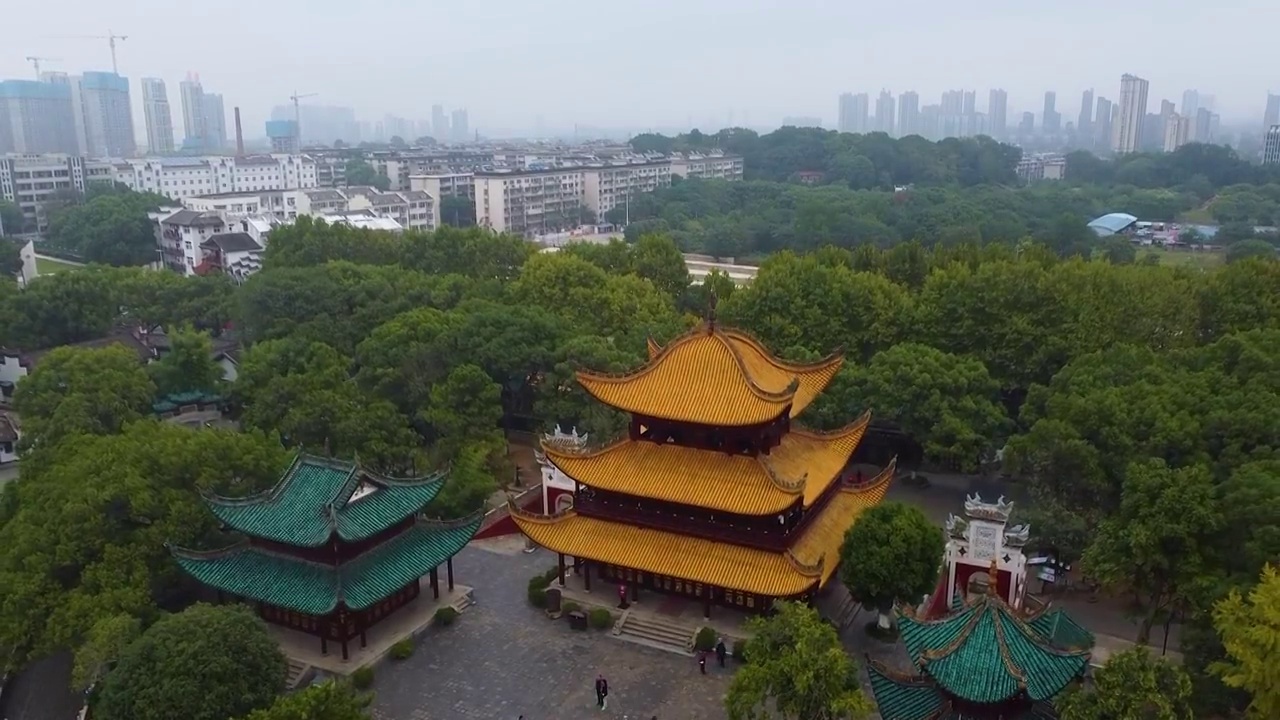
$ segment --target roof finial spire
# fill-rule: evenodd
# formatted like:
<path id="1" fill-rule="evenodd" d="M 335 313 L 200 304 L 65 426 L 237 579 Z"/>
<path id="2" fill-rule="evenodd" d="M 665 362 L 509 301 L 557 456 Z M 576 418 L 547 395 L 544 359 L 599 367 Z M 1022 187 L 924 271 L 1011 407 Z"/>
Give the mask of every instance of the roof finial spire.
<path id="1" fill-rule="evenodd" d="M 713 332 L 715 328 L 716 316 L 716 310 L 718 302 L 718 296 L 714 287 L 710 289 L 707 311 L 707 317 L 708 331 Z"/>

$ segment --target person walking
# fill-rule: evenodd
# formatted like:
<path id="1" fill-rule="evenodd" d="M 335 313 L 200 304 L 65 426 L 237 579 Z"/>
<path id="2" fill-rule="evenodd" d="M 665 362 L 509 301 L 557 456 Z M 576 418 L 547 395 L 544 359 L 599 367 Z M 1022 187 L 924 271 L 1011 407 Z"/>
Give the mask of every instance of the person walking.
<path id="1" fill-rule="evenodd" d="M 707 653 L 704 651 L 700 651 L 698 658 L 700 669 L 701 674 L 706 675 L 706 665 Z"/>
<path id="2" fill-rule="evenodd" d="M 602 710 L 607 709 L 608 683 L 603 674 L 599 674 L 595 682 L 595 690 L 597 698 L 597 706 Z"/>
<path id="3" fill-rule="evenodd" d="M 720 667 L 725 667 L 725 663 L 727 651 L 723 638 L 719 638 L 715 647 L 715 651 Z"/>

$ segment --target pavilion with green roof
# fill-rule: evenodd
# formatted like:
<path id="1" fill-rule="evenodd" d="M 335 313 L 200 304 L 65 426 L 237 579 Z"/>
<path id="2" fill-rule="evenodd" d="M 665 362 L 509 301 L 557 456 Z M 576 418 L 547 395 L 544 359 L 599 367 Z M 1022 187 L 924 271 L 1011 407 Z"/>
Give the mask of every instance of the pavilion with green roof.
<path id="1" fill-rule="evenodd" d="M 454 586 L 452 557 L 470 541 L 481 525 L 481 512 L 456 521 L 432 521 L 421 517 L 422 509 L 437 495 L 446 479 L 445 472 L 412 479 L 391 479 L 371 473 L 350 462 L 299 454 L 273 489 L 241 499 L 205 495 L 205 502 L 226 529 L 243 535 L 242 541 L 212 552 L 170 547 L 178 564 L 195 579 L 225 595 L 253 602 L 264 620 L 320 637 L 322 653 L 327 653 L 330 640 L 341 644 L 343 660 L 348 658 L 348 642 L 358 636 L 364 648 L 368 629 L 420 595 L 422 577 L 428 576 L 434 598 L 439 599 L 439 565 L 446 565 L 448 589 Z"/>
<path id="2" fill-rule="evenodd" d="M 898 612 L 900 635 L 918 672 L 910 674 L 897 673 L 873 661 L 867 665 L 872 687 L 882 720 L 1038 720 L 1058 717 L 1050 701 L 1071 683 L 1084 677 L 1095 638 L 1059 610 L 1046 610 L 1025 618 L 995 594 L 984 593 L 937 620 L 926 620 Z"/>

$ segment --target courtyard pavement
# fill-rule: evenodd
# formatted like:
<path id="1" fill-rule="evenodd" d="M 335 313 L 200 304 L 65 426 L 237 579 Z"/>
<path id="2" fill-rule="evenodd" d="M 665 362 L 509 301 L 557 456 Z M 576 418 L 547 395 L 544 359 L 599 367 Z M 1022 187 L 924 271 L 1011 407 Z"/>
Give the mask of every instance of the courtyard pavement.
<path id="1" fill-rule="evenodd" d="M 475 602 L 451 627 L 432 629 L 422 635 L 415 653 L 408 661 L 382 663 L 375 672 L 373 714 L 376 720 L 436 720 L 455 719 L 516 720 L 522 713 L 527 720 L 570 720 L 584 718 L 685 720 L 718 720 L 726 717 L 722 698 L 728 687 L 732 665 L 725 672 L 709 663 L 707 676 L 700 675 L 694 659 L 618 640 L 607 632 L 572 631 L 564 621 L 554 622 L 526 602 L 526 586 L 530 576 L 554 567 L 555 555 L 542 550 L 529 554 L 522 553 L 523 542 L 501 539 L 473 543 L 454 558 L 457 582 L 473 586 Z M 602 672 L 610 684 L 608 709 L 602 713 L 595 707 L 594 678 Z"/>

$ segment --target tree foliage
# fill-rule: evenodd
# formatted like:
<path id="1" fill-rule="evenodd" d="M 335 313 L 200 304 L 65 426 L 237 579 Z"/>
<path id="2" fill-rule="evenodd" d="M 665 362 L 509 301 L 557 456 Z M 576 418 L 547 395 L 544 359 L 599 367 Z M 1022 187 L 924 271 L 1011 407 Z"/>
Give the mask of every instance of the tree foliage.
<path id="1" fill-rule="evenodd" d="M 1280 669 L 1276 662 L 1276 649 L 1280 644 L 1280 575 L 1272 564 L 1263 569 L 1259 584 L 1250 591 L 1247 598 L 1235 590 L 1216 606 L 1213 613 L 1215 625 L 1222 638 L 1228 658 L 1214 668 L 1228 686 L 1245 689 L 1251 696 L 1250 717 L 1269 718 L 1280 716 Z"/>
<path id="2" fill-rule="evenodd" d="M 0 232 L 0 236 L 15 236 L 25 232 L 26 220 L 22 211 L 17 205 L 8 200 L 0 199 L 0 228 L 4 232 Z"/>
<path id="3" fill-rule="evenodd" d="M 270 707 L 256 710 L 242 720 L 368 720 L 370 716 L 367 709 L 372 697 L 357 691 L 347 682 L 329 680 L 289 694 L 278 697 Z"/>
<path id="4" fill-rule="evenodd" d="M 150 193 L 135 193 L 128 190 L 97 195 L 80 204 L 68 207 L 50 216 L 48 242 L 56 247 L 76 253 L 89 262 L 118 266 L 141 265 L 156 261 L 157 247 L 153 224 L 147 214 L 172 201 Z"/>
<path id="5" fill-rule="evenodd" d="M 916 604 L 932 590 L 937 580 L 945 543 L 941 530 L 918 507 L 888 501 L 863 512 L 845 534 L 840 551 L 840 578 L 854 598 L 886 615 L 894 604 Z"/>
<path id="6" fill-rule="evenodd" d="M 798 603 L 778 602 L 774 615 L 749 619 L 748 623 L 752 636 L 744 648 L 748 663 L 735 673 L 725 698 L 726 709 L 731 720 L 761 720 L 772 717 L 794 720 L 854 720 L 868 716 L 873 708 L 861 690 L 856 663 L 845 653 L 833 628 L 822 620 L 814 609 Z"/>
<path id="7" fill-rule="evenodd" d="M 287 670 L 286 660 L 264 624 L 249 608 L 234 605 L 216 606 L 197 604 L 178 614 L 164 616 L 125 649 L 119 662 L 105 678 L 93 709 L 95 716 L 107 720 L 171 720 L 178 717 L 193 720 L 227 720 L 267 707 L 284 688 Z"/>
<path id="8" fill-rule="evenodd" d="M 1094 672 L 1091 687 L 1074 686 L 1056 702 L 1062 720 L 1191 720 L 1196 717 L 1191 706 L 1192 685 L 1185 672 L 1177 665 L 1151 655 L 1146 648 L 1141 647 L 1112 655 L 1104 666 Z"/>
<path id="9" fill-rule="evenodd" d="M 222 368 L 213 357 L 213 345 L 209 336 L 187 328 L 178 328 L 168 333 L 170 348 L 164 356 L 147 368 L 157 390 L 158 395 L 162 397 L 183 393 L 196 392 L 210 393 L 216 390 L 221 383 L 223 372 Z"/>
<path id="10" fill-rule="evenodd" d="M 354 158 L 347 161 L 345 168 L 345 179 L 347 184 L 351 186 L 371 186 L 380 191 L 387 191 L 390 186 L 390 179 L 382 172 L 375 168 L 368 162 L 358 158 Z"/>

